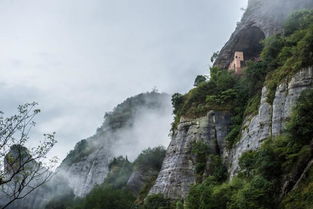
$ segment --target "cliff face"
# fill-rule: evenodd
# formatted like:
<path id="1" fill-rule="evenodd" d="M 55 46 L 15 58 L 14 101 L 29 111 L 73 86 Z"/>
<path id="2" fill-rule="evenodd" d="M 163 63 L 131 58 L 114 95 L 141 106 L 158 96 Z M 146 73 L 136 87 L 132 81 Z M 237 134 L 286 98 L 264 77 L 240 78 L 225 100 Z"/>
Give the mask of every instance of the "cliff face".
<path id="1" fill-rule="evenodd" d="M 146 131 L 145 140 L 150 141 L 160 139 L 159 131 L 164 132 L 163 136 L 167 138 L 167 131 L 170 125 L 170 99 L 169 95 L 162 93 L 152 92 L 145 93 L 129 98 L 122 103 L 115 107 L 113 111 L 106 113 L 103 124 L 99 127 L 94 135 L 77 143 L 73 150 L 70 152 L 57 169 L 54 177 L 49 182 L 38 189 L 25 198 L 17 201 L 9 208 L 29 209 L 42 208 L 49 202 L 55 199 L 59 199 L 65 196 L 70 196 L 83 197 L 92 190 L 95 185 L 102 184 L 109 172 L 109 164 L 112 158 L 122 154 L 127 155 L 126 150 L 130 150 L 128 153 L 132 152 L 135 156 L 139 154 L 134 148 L 142 138 L 138 138 L 142 133 L 138 129 Z M 168 122 L 168 127 L 165 123 L 161 127 L 157 125 Z M 152 173 L 155 177 L 158 174 Z M 166 130 L 161 130 L 165 127 Z M 150 138 L 155 136 L 155 139 Z"/>
<path id="2" fill-rule="evenodd" d="M 238 170 L 238 164 L 239 158 L 244 152 L 258 148 L 263 140 L 271 136 L 276 136 L 282 133 L 284 129 L 284 126 L 291 114 L 293 107 L 303 91 L 307 89 L 313 88 L 313 68 L 308 68 L 300 71 L 289 81 L 286 81 L 279 85 L 275 93 L 273 104 L 269 104 L 267 101 L 268 92 L 266 87 L 263 88 L 262 93 L 260 107 L 256 116 L 246 118 L 241 134 L 240 141 L 236 144 L 234 148 L 229 151 L 224 152 L 224 156 L 229 165 L 229 172 L 231 177 L 235 175 Z"/>
<path id="3" fill-rule="evenodd" d="M 112 158 L 119 154 L 128 155 L 120 149 L 133 149 L 138 139 L 137 121 L 145 119 L 146 121 L 145 115 L 155 115 L 157 121 L 148 121 L 140 128 L 144 129 L 148 132 L 158 132 L 159 130 L 155 128 L 153 124 L 160 122 L 164 122 L 164 117 L 169 119 L 170 111 L 170 99 L 168 95 L 155 92 L 150 92 L 152 93 L 141 94 L 128 99 L 114 109 L 113 112 L 106 114 L 104 123 L 97 131 L 95 135 L 80 142 L 75 146 L 74 150 L 69 153 L 58 169 L 59 173 L 68 179 L 70 187 L 73 189 L 75 196 L 82 197 L 89 193 L 94 186 L 103 182 L 109 171 L 108 166 Z M 151 140 L 153 139 L 146 138 L 146 140 Z M 152 133 L 152 136 L 157 134 Z"/>
<path id="4" fill-rule="evenodd" d="M 276 89 L 275 96 L 272 104 L 268 103 L 268 89 L 263 86 L 261 100 L 257 114 L 248 116 L 244 120 L 244 124 L 241 128 L 239 142 L 235 144 L 233 148 L 227 150 L 223 144 L 225 136 L 228 134 L 230 121 L 230 113 L 210 111 L 206 117 L 190 120 L 181 120 L 173 135 L 161 170 L 155 184 L 150 191 L 150 195 L 160 193 L 169 198 L 176 199 L 183 199 L 188 193 L 190 186 L 195 183 L 195 164 L 191 151 L 193 142 L 198 141 L 202 141 L 210 145 L 211 153 L 221 155 L 228 168 L 229 177 L 233 177 L 237 173 L 239 157 L 245 152 L 249 150 L 254 150 L 258 148 L 263 140 L 271 136 L 277 136 L 283 132 L 285 124 L 289 117 L 294 106 L 302 91 L 313 87 L 313 73 L 312 68 L 307 68 L 300 71 L 292 77 L 292 79 L 283 81 Z M 258 58 L 262 48 L 260 41 L 271 35 L 282 32 L 283 24 L 291 13 L 300 9 L 309 9 L 313 8 L 313 1 L 307 0 L 249 0 L 248 7 L 236 29 L 221 51 L 214 65 L 222 68 L 227 69 L 233 57 L 234 51 L 244 51 L 246 60 L 251 59 Z"/>
<path id="5" fill-rule="evenodd" d="M 214 64 L 216 66 L 223 68 L 227 68 L 232 60 L 233 55 L 235 51 L 245 51 L 245 60 L 256 58 L 261 50 L 259 42 L 264 39 L 264 38 L 282 31 L 283 24 L 291 13 L 298 10 L 303 9 L 308 9 L 313 8 L 313 1 L 307 0 L 249 0 L 247 9 L 236 29 L 220 52 L 220 53 Z"/>
<path id="6" fill-rule="evenodd" d="M 87 139 L 89 146 L 93 146 L 92 151 L 87 155 L 83 157 L 78 161 L 71 164 L 62 164 L 58 169 L 61 175 L 67 178 L 69 182 L 69 186 L 72 188 L 75 195 L 80 197 L 84 196 L 97 184 L 101 184 L 109 171 L 108 168 L 109 161 L 113 158 L 113 154 L 111 150 L 113 143 L 116 138 L 113 134 L 104 134 L 98 132 L 93 136 Z"/>
<path id="7" fill-rule="evenodd" d="M 184 198 L 188 193 L 190 186 L 195 183 L 195 163 L 191 151 L 193 143 L 201 141 L 209 146 L 210 153 L 215 154 L 222 153 L 224 145 L 223 140 L 227 134 L 229 123 L 230 125 L 230 114 L 226 112 L 211 111 L 204 117 L 193 120 L 182 119 L 176 131 L 173 133 L 172 140 L 167 150 L 166 156 L 163 162 L 162 168 L 159 174 L 155 184 L 150 191 L 150 194 L 156 194 L 161 193 L 170 198 L 177 199 Z"/>
<path id="8" fill-rule="evenodd" d="M 176 199 L 180 199 L 185 198 L 189 191 L 190 186 L 196 182 L 195 165 L 191 151 L 193 142 L 201 141 L 209 145 L 211 154 L 219 154 L 223 156 L 227 165 L 230 177 L 234 176 L 238 170 L 238 164 L 239 158 L 245 151 L 257 149 L 263 140 L 271 136 L 279 135 L 283 131 L 285 122 L 290 118 L 291 111 L 303 90 L 313 88 L 313 68 L 308 68 L 300 71 L 289 81 L 285 81 L 277 88 L 273 104 L 267 102 L 267 96 L 268 92 L 266 87 L 263 88 L 258 114 L 254 116 L 248 116 L 245 120 L 241 133 L 240 141 L 231 149 L 227 150 L 224 145 L 224 138 L 228 133 L 230 121 L 230 113 L 224 112 L 210 111 L 207 116 L 192 120 L 182 120 L 173 135 L 161 170 L 155 184 L 150 191 L 150 194 L 156 194 L 160 193 L 169 198 Z"/>

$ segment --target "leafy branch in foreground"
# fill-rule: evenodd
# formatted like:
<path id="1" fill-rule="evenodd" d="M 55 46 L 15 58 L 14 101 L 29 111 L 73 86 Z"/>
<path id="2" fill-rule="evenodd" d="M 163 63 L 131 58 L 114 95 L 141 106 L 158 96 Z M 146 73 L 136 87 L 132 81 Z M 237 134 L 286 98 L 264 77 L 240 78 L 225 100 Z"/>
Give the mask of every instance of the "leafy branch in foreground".
<path id="1" fill-rule="evenodd" d="M 0 112 L 0 190 L 0 208 L 2 209 L 6 208 L 16 200 L 24 198 L 49 180 L 53 174 L 50 170 L 56 165 L 57 159 L 55 158 L 48 160 L 47 155 L 56 142 L 55 137 L 55 133 L 49 134 L 44 134 L 44 140 L 40 142 L 38 146 L 26 148 L 26 144 L 29 144 L 31 130 L 36 125 L 34 118 L 40 113 L 40 109 L 36 109 L 37 103 L 33 102 L 18 106 L 18 113 L 10 117 L 4 117 L 3 112 Z"/>

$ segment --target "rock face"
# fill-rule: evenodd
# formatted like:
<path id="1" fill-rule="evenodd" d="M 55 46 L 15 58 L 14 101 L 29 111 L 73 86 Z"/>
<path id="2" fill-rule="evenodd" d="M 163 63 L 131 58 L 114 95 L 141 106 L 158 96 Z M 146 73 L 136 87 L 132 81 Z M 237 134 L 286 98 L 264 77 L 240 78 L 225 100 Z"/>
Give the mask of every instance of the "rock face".
<path id="1" fill-rule="evenodd" d="M 235 175 L 239 168 L 238 163 L 240 157 L 244 152 L 257 149 L 263 140 L 269 137 L 278 135 L 283 132 L 285 123 L 291 115 L 292 109 L 302 92 L 307 89 L 313 88 L 313 68 L 308 68 L 300 71 L 292 77 L 290 81 L 283 82 L 276 90 L 275 97 L 272 105 L 267 102 L 268 89 L 265 86 L 262 91 L 261 101 L 257 115 L 246 117 L 241 134 L 240 141 L 230 150 L 226 150 L 224 143 L 224 139 L 228 132 L 230 121 L 230 114 L 226 112 L 222 112 L 210 111 L 207 116 L 193 120 L 182 120 L 173 135 L 161 170 L 155 184 L 150 191 L 150 194 L 156 194 L 160 193 L 167 197 L 174 199 L 180 199 L 185 197 L 188 193 L 190 186 L 195 183 L 195 175 L 194 171 L 195 167 L 193 156 L 191 152 L 193 142 L 200 141 L 209 144 L 211 154 L 219 154 L 224 157 L 231 178 Z"/>
<path id="2" fill-rule="evenodd" d="M 101 184 L 104 180 L 109 171 L 108 166 L 110 161 L 114 156 L 111 150 L 115 136 L 111 134 L 105 134 L 98 131 L 95 135 L 87 139 L 88 145 L 93 147 L 91 153 L 85 156 L 77 162 L 75 162 L 69 165 L 63 163 L 58 170 L 60 174 L 64 176 L 68 179 L 70 187 L 72 188 L 75 195 L 80 197 L 84 196 L 97 184 Z"/>
<path id="3" fill-rule="evenodd" d="M 290 116 L 293 108 L 298 98 L 303 90 L 313 88 L 313 68 L 308 68 L 300 71 L 289 81 L 286 81 L 279 85 L 276 91 L 273 104 L 269 104 L 267 101 L 267 90 L 265 86 L 263 89 L 261 99 L 261 103 L 257 115 L 246 119 L 241 134 L 241 139 L 230 152 L 224 152 L 224 156 L 229 164 L 229 172 L 231 177 L 235 175 L 238 170 L 238 160 L 243 153 L 249 150 L 253 150 L 258 148 L 263 140 L 271 136 L 276 136 L 282 133 L 284 129 L 284 125 Z"/>
<path id="4" fill-rule="evenodd" d="M 150 191 L 150 194 L 156 194 L 161 193 L 165 196 L 174 199 L 180 199 L 185 197 L 188 193 L 191 184 L 195 183 L 195 172 L 194 174 L 195 164 L 191 152 L 193 142 L 201 141 L 209 145 L 210 152 L 216 154 L 222 152 L 223 148 L 224 138 L 227 134 L 230 122 L 230 114 L 227 112 L 223 112 L 211 111 L 204 117 L 193 120 L 182 119 L 176 131 L 173 133 L 172 140 L 168 148 L 162 167 L 155 184 Z"/>
<path id="5" fill-rule="evenodd" d="M 264 38 L 282 31 L 283 24 L 288 18 L 289 14 L 300 9 L 308 9 L 313 8 L 313 1 L 309 0 L 249 0 L 247 9 L 235 31 L 231 36 L 229 40 L 220 52 L 219 56 L 213 65 L 220 67 L 224 69 L 228 68 L 233 56 L 235 51 L 243 51 L 245 55 L 245 60 L 256 58 L 260 51 L 260 46 L 259 42 Z"/>
<path id="6" fill-rule="evenodd" d="M 170 127 L 171 112 L 170 97 L 169 95 L 152 91 L 129 98 L 115 108 L 112 112 L 106 113 L 103 124 L 99 127 L 94 135 L 77 143 L 74 149 L 70 152 L 57 169 L 55 177 L 51 181 L 39 188 L 24 199 L 18 200 L 8 208 L 15 209 L 41 209 L 51 200 L 65 196 L 72 195 L 78 197 L 82 197 L 92 190 L 95 185 L 103 183 L 109 171 L 109 164 L 112 158 L 118 156 L 122 153 L 126 155 L 126 151 L 129 150 L 136 156 L 141 152 L 133 149 L 137 144 L 139 135 L 145 133 L 144 138 L 149 142 L 159 140 L 160 132 L 167 138 L 167 132 Z M 144 178 L 150 177 L 144 171 Z M 153 173 L 154 176 L 158 175 Z"/>
<path id="7" fill-rule="evenodd" d="M 134 171 L 129 178 L 127 184 L 127 188 L 131 190 L 134 195 L 139 195 L 140 193 L 148 183 L 156 179 L 157 176 L 159 172 L 155 170 L 150 169 L 146 170 L 139 169 Z"/>
<path id="8" fill-rule="evenodd" d="M 109 171 L 109 164 L 112 158 L 121 153 L 125 154 L 125 149 L 128 150 L 132 149 L 136 144 L 138 135 L 143 133 L 138 131 L 137 123 L 141 122 L 140 120 L 146 119 L 145 115 L 155 115 L 155 121 L 147 121 L 143 124 L 140 123 L 141 129 L 147 132 L 152 132 L 151 136 L 158 136 L 154 133 L 161 131 L 154 125 L 160 120 L 160 122 L 164 122 L 164 118 L 170 120 L 170 95 L 153 92 L 149 93 L 141 94 L 126 100 L 115 108 L 112 113 L 107 113 L 103 124 L 97 131 L 95 135 L 80 142 L 76 145 L 74 149 L 64 160 L 58 170 L 63 176 L 68 178 L 69 183 L 74 192 L 75 196 L 82 197 L 89 193 L 94 186 L 103 182 Z M 146 140 L 151 140 L 147 135 Z M 123 148 L 123 152 L 119 150 Z"/>

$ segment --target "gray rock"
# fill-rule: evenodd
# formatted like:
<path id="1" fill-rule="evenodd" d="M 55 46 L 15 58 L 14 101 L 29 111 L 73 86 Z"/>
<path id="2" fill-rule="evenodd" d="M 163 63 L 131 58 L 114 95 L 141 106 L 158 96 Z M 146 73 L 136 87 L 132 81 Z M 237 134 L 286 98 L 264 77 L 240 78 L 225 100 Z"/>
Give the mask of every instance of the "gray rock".
<path id="1" fill-rule="evenodd" d="M 152 181 L 153 182 L 156 178 L 158 174 L 158 171 L 149 169 L 150 170 L 145 170 L 139 169 L 141 170 L 135 170 L 131 175 L 128 180 L 127 184 L 127 188 L 131 190 L 134 195 L 139 195 L 140 191 L 142 191 L 144 187 Z"/>
<path id="2" fill-rule="evenodd" d="M 257 149 L 263 140 L 271 136 L 276 136 L 280 134 L 284 131 L 284 127 L 290 116 L 293 108 L 298 98 L 305 89 L 309 89 L 313 87 L 313 68 L 308 68 L 300 71 L 291 78 L 290 82 L 286 81 L 279 85 L 275 93 L 275 97 L 272 105 L 267 103 L 267 91 L 266 87 L 263 88 L 260 107 L 257 115 L 246 119 L 241 134 L 241 138 L 234 148 L 229 151 L 224 152 L 224 158 L 228 161 L 230 176 L 232 177 L 236 174 L 239 168 L 238 162 L 240 157 L 244 152 Z"/>
<path id="3" fill-rule="evenodd" d="M 160 193 L 169 198 L 176 199 L 184 198 L 188 194 L 190 186 L 195 183 L 195 165 L 193 157 L 191 153 L 192 145 L 194 142 L 201 141 L 209 145 L 210 151 L 213 154 L 218 154 L 223 151 L 224 143 L 224 139 L 227 134 L 230 122 L 230 114 L 227 112 L 210 111 L 207 116 L 192 120 L 186 119 L 182 119 L 176 131 L 173 133 L 172 140 L 168 148 L 162 167 L 155 184 L 151 189 L 149 194 L 156 194 Z"/>
<path id="4" fill-rule="evenodd" d="M 79 161 L 68 165 L 61 164 L 57 171 L 64 176 L 68 178 L 69 184 L 73 190 L 75 195 L 79 197 L 82 197 L 89 193 L 94 186 L 98 184 L 99 185 L 103 182 L 109 171 L 108 165 L 110 161 L 113 157 L 111 150 L 115 136 L 109 133 L 104 134 L 101 132 L 97 132 L 95 135 L 87 139 L 86 141 L 96 147 L 94 151 Z"/>

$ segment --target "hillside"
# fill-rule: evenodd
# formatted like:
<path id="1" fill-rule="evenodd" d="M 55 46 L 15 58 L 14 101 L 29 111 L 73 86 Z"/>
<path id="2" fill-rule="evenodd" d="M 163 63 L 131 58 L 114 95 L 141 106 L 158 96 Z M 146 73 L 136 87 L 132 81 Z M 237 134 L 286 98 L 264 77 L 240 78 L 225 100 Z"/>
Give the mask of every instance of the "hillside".
<path id="1" fill-rule="evenodd" d="M 177 94 L 173 96 L 175 119 L 173 126 L 173 136 L 160 172 L 155 184 L 150 191 L 150 198 L 169 199 L 184 202 L 185 208 L 191 209 L 206 208 L 248 208 L 276 208 L 302 208 L 309 209 L 312 205 L 312 184 L 310 175 L 312 170 L 312 104 L 313 70 L 312 72 L 313 14 L 312 10 L 305 10 L 293 14 L 285 23 L 281 33 L 270 36 L 263 41 L 262 49 L 258 55 L 259 59 L 248 61 L 240 75 L 219 67 L 218 59 L 215 67 L 211 69 L 211 79 L 200 84 L 185 95 Z M 164 208 L 173 208 L 169 205 Z"/>
<path id="2" fill-rule="evenodd" d="M 101 184 L 108 172 L 108 167 L 111 159 L 117 155 L 119 149 L 121 149 L 120 144 L 136 143 L 136 139 L 132 133 L 133 128 L 137 120 L 142 117 L 142 115 L 155 113 L 160 118 L 167 117 L 169 108 L 169 96 L 166 94 L 162 94 L 155 92 L 151 92 L 149 93 L 141 94 L 127 99 L 122 103 L 115 107 L 113 111 L 105 114 L 103 123 L 99 129 L 98 127 L 96 134 L 79 142 L 63 161 L 58 169 L 62 174 L 69 178 L 71 189 L 72 187 L 76 196 L 84 196 L 97 184 Z M 131 149 L 131 144 L 127 147 Z"/>
<path id="3" fill-rule="evenodd" d="M 62 162 L 55 172 L 55 175 L 52 180 L 29 196 L 22 200 L 17 201 L 11 208 L 28 209 L 39 209 L 44 208 L 46 204 L 52 200 L 59 199 L 64 200 L 68 198 L 78 197 L 82 197 L 89 193 L 96 185 L 102 184 L 107 176 L 110 172 L 110 166 L 114 158 L 123 155 L 122 158 L 136 156 L 132 161 L 136 159 L 143 149 L 148 148 L 146 144 L 153 144 L 161 145 L 162 141 L 167 140 L 167 133 L 169 129 L 170 114 L 171 110 L 170 105 L 170 95 L 153 91 L 134 96 L 127 99 L 117 106 L 110 112 L 105 113 L 104 120 L 102 124 L 96 131 L 94 135 L 78 142 Z M 155 126 L 163 122 L 162 127 L 165 131 L 160 131 L 160 127 Z M 147 142 L 141 142 L 144 137 Z M 165 139 L 159 140 L 160 135 Z M 138 127 L 143 130 L 138 132 Z M 141 136 L 142 132 L 146 135 Z"/>

